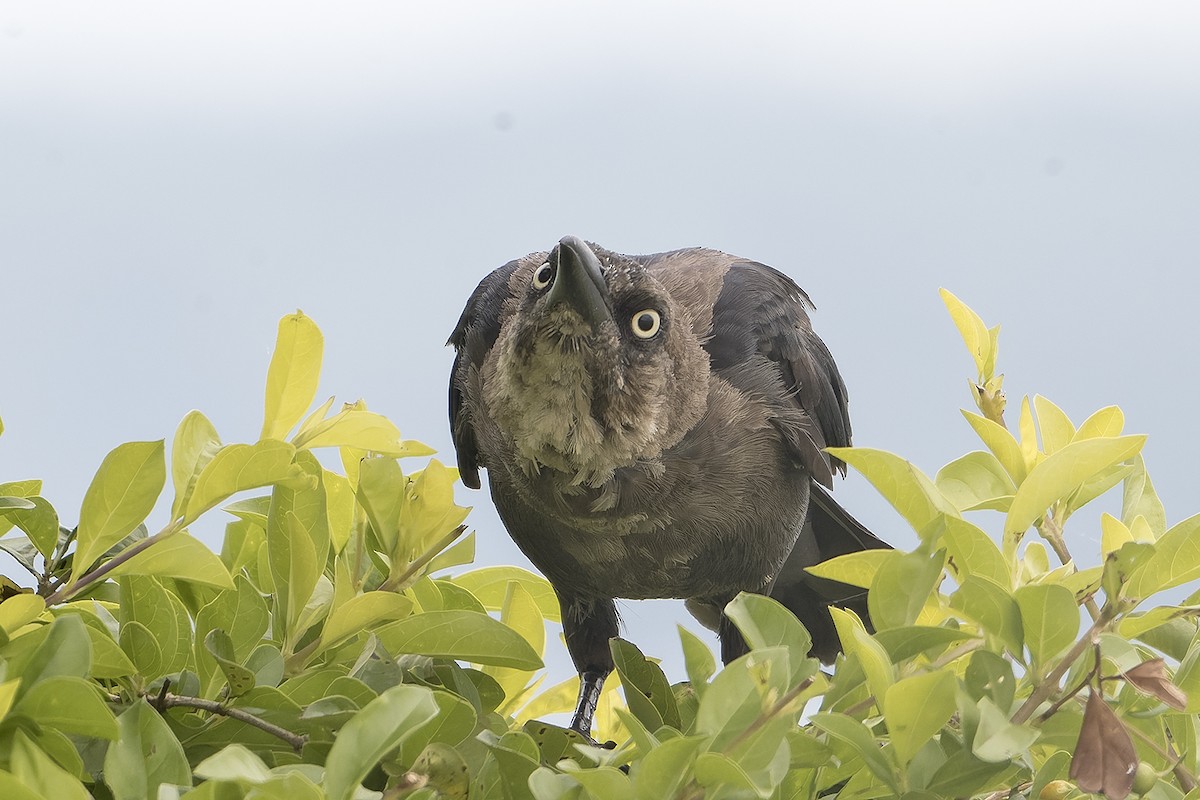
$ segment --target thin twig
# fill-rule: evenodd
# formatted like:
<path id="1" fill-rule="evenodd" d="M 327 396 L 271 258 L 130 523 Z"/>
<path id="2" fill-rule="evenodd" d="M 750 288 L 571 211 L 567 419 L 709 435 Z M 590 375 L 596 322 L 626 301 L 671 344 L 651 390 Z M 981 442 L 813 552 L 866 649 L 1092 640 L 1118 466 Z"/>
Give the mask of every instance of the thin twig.
<path id="1" fill-rule="evenodd" d="M 177 524 L 173 523 L 157 533 L 130 546 L 103 564 L 74 581 L 67 586 L 59 589 L 46 598 L 46 605 L 50 606 L 67 601 L 101 580 L 112 571 L 153 545 L 178 531 Z"/>
<path id="2" fill-rule="evenodd" d="M 406 570 L 394 579 L 388 579 L 378 587 L 380 591 L 394 591 L 403 586 L 408 579 L 451 544 L 465 532 L 467 526 L 464 524 L 459 526 L 442 538 L 423 553 L 408 566 Z"/>
<path id="3" fill-rule="evenodd" d="M 298 753 L 308 741 L 308 735 L 294 733 L 246 711 L 226 706 L 218 702 L 195 697 L 166 694 L 161 698 L 163 708 L 182 707 L 200 710 L 234 719 L 259 729 L 288 743 Z"/>
<path id="4" fill-rule="evenodd" d="M 1038 526 L 1039 533 L 1050 545 L 1064 566 L 1074 560 L 1067 548 L 1062 534 L 1063 529 L 1054 516 L 1052 511 L 1043 518 L 1042 525 Z M 1101 611 L 1093 597 L 1089 596 L 1084 600 L 1084 605 L 1094 622 L 1099 619 Z"/>
<path id="5" fill-rule="evenodd" d="M 1096 662 L 1093 667 L 1080 683 L 1073 689 L 1065 694 L 1051 705 L 1048 709 L 1039 716 L 1037 721 L 1039 725 L 1047 721 L 1065 704 L 1077 695 L 1097 677 L 1101 664 L 1100 653 L 1096 653 Z"/>
<path id="6" fill-rule="evenodd" d="M 1041 704 L 1058 690 L 1059 683 L 1070 667 L 1110 624 L 1111 618 L 1103 612 L 1100 617 L 1074 645 L 1049 674 L 1035 686 L 1033 691 L 1011 719 L 1014 724 L 1021 724 L 1027 721 Z"/>

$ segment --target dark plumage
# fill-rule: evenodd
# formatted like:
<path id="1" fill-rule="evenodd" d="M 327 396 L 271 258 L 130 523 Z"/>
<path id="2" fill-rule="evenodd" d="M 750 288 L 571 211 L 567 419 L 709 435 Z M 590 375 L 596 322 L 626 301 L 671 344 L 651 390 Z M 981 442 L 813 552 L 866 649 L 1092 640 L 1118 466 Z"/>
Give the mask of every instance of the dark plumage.
<path id="1" fill-rule="evenodd" d="M 450 419 L 463 482 L 479 489 L 479 467 L 487 468 L 492 496 L 510 535 L 553 585 L 560 599 L 568 648 L 583 682 L 572 727 L 588 734 L 599 689 L 613 665 L 607 641 L 618 633 L 614 598 L 683 598 L 695 616 L 718 629 L 725 663 L 745 652 L 744 641 L 720 611 L 740 590 L 770 594 L 794 611 L 813 635 L 813 655 L 830 662 L 840 648 L 827 605 L 847 606 L 866 618 L 865 594 L 860 589 L 811 577 L 802 568 L 856 549 L 887 547 L 837 505 L 825 490 L 845 467 L 822 449 L 851 443 L 846 390 L 828 349 L 810 328 L 808 297 L 790 278 L 767 266 L 708 249 L 689 249 L 647 256 L 624 256 L 568 236 L 553 249 L 512 261 L 487 276 L 472 295 L 450 339 L 457 351 L 450 383 Z"/>

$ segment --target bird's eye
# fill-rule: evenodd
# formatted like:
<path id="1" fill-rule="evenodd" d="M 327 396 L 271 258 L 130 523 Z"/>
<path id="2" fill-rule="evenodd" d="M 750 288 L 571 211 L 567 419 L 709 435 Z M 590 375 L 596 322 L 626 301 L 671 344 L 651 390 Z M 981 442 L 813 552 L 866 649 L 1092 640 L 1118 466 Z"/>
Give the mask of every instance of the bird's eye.
<path id="1" fill-rule="evenodd" d="M 545 288 L 553 281 L 555 274 L 555 269 L 548 261 L 539 267 L 534 274 L 532 284 L 534 288 L 540 290 Z"/>
<path id="2" fill-rule="evenodd" d="M 653 309 L 645 309 L 634 314 L 631 319 L 631 328 L 634 334 L 639 338 L 648 339 L 654 337 L 660 330 L 661 321 L 659 312 Z"/>

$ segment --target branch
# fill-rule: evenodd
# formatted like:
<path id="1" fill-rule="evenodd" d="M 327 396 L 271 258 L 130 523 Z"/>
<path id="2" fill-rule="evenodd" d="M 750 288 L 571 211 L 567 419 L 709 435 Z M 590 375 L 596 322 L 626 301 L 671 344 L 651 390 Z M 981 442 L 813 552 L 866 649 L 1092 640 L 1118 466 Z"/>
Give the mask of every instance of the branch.
<path id="1" fill-rule="evenodd" d="M 1070 667 L 1097 638 L 1100 633 L 1108 627 L 1112 620 L 1107 614 L 1103 613 L 1074 645 L 1055 667 L 1037 686 L 1011 719 L 1014 724 L 1021 724 L 1029 720 L 1035 710 L 1059 688 L 1059 683 Z"/>
<path id="2" fill-rule="evenodd" d="M 154 698 L 152 702 L 155 706 L 164 709 L 175 707 L 191 708 L 234 719 L 259 729 L 288 743 L 298 753 L 308 741 L 308 736 L 290 731 L 243 710 L 226 706 L 216 701 L 193 697 L 165 693 Z"/>
<path id="3" fill-rule="evenodd" d="M 173 523 L 157 533 L 130 546 L 106 562 L 66 586 L 57 590 L 46 599 L 46 605 L 50 606 L 67 601 L 104 578 L 112 571 L 153 545 L 178 531 L 177 524 Z"/>
<path id="4" fill-rule="evenodd" d="M 1058 557 L 1063 565 L 1073 560 L 1062 535 L 1063 529 L 1051 511 L 1047 513 L 1038 529 L 1043 539 L 1047 541 Z M 1093 597 L 1089 596 L 1085 600 L 1084 604 L 1094 622 L 1098 620 L 1101 612 Z"/>
<path id="5" fill-rule="evenodd" d="M 394 578 L 389 578 L 377 588 L 382 591 L 395 591 L 404 586 L 405 582 L 447 547 L 463 534 L 467 526 L 463 523 L 439 540 L 410 564 L 404 572 Z"/>

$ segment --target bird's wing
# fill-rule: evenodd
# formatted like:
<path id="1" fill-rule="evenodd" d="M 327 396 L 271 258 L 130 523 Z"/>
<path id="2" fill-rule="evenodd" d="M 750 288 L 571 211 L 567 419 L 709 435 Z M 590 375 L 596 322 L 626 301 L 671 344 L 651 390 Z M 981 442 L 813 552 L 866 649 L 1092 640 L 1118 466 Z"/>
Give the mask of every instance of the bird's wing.
<path id="1" fill-rule="evenodd" d="M 712 334 L 706 345 L 713 371 L 744 391 L 757 393 L 769 399 L 777 396 L 764 381 L 780 381 L 786 389 L 785 396 L 780 398 L 775 423 L 802 464 L 807 467 L 818 482 L 831 487 L 833 470 L 845 472 L 845 464 L 821 452 L 825 446 L 849 446 L 851 438 L 846 389 L 828 348 L 812 330 L 807 311 L 813 307 L 807 295 L 786 275 L 766 265 L 749 261 L 732 261 L 724 275 L 723 284 L 713 308 Z"/>
<path id="2" fill-rule="evenodd" d="M 505 303 L 509 296 L 508 282 L 511 275 L 521 262 L 514 260 L 495 270 L 483 279 L 472 294 L 447 344 L 455 347 L 456 353 L 449 384 L 449 413 L 452 436 L 457 455 L 457 463 L 463 483 L 471 488 L 480 489 L 478 446 L 468 412 L 472 375 L 477 373 L 500 333 Z"/>

